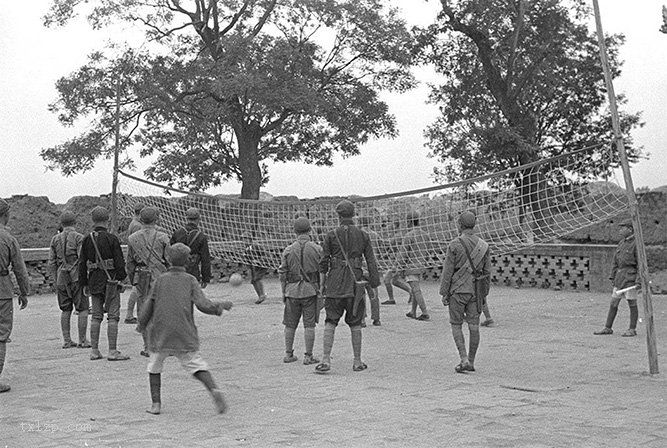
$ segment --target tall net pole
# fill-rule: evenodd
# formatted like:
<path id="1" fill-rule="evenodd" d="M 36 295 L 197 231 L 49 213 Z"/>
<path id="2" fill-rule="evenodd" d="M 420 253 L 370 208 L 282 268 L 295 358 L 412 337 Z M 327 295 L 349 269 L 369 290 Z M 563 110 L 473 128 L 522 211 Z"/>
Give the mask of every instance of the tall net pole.
<path id="1" fill-rule="evenodd" d="M 119 162 L 120 128 L 120 76 L 116 81 L 116 100 L 115 123 L 115 136 L 114 157 L 114 161 L 112 181 L 112 195 L 111 200 L 112 204 L 111 217 L 111 227 L 110 231 L 115 234 L 117 233 L 118 225 L 118 211 L 117 194 Z"/>
<path id="2" fill-rule="evenodd" d="M 618 111 L 604 37 L 598 0 L 593 0 L 599 49 L 609 98 L 615 144 L 618 150 L 626 188 L 626 192 L 636 241 L 637 257 L 642 293 L 642 300 L 646 326 L 646 334 L 650 374 L 659 374 L 657 348 L 655 333 L 652 301 L 647 260 L 636 196 L 633 184 L 627 155 L 622 136 Z"/>

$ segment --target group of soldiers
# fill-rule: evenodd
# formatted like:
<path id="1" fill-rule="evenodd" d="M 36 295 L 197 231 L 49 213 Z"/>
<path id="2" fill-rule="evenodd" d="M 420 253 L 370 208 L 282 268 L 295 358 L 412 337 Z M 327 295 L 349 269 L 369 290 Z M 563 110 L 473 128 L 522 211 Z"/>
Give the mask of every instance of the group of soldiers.
<path id="1" fill-rule="evenodd" d="M 130 359 L 117 348 L 121 284 L 127 276 L 132 286 L 125 323 L 136 323 L 144 344 L 140 354 L 149 358 L 148 371 L 152 402 L 150 413 L 160 414 L 160 375 L 165 357 L 176 356 L 184 367 L 210 391 L 219 412 L 224 412 L 226 405 L 199 352 L 199 342 L 192 314 L 193 305 L 205 313 L 219 315 L 232 307 L 231 302 L 211 302 L 202 291 L 212 279 L 208 238 L 199 228 L 200 214 L 196 207 L 186 210 L 186 223 L 170 236 L 158 225 L 159 209 L 138 204 L 127 234 L 127 257 L 123 255 L 119 237 L 108 231 L 109 211 L 103 207 L 95 207 L 91 212 L 93 230 L 84 236 L 76 230 L 76 216 L 67 210 L 61 214 L 62 230 L 51 239 L 49 265 L 53 271 L 61 317 L 63 348 L 91 348 L 90 360 L 104 359 L 98 345 L 103 317 L 107 314 L 108 361 L 120 361 Z M 295 218 L 293 229 L 297 239 L 283 251 L 278 271 L 284 305 L 285 363 L 295 362 L 294 339 L 299 322 L 303 321 L 305 345 L 304 365 L 316 364 L 315 373 L 330 372 L 335 331 L 341 318 L 350 327 L 353 352 L 353 372 L 363 371 L 368 367 L 362 360 L 362 332 L 366 315 L 366 292 L 371 299 L 371 317 L 375 325 L 380 325 L 377 289 L 381 282 L 373 246 L 373 232 L 355 224 L 355 205 L 347 199 L 335 205 L 340 224 L 328 232 L 319 244 L 312 240 L 310 221 L 304 217 Z M 480 340 L 480 314 L 489 311 L 478 290 L 476 274 L 490 272 L 490 245 L 475 234 L 476 216 L 464 211 L 458 218 L 459 236 L 449 243 L 444 260 L 439 292 L 444 306 L 448 307 L 452 334 L 460 359 L 454 370 L 459 373 L 474 372 L 476 355 Z M 19 310 L 28 305 L 29 281 L 18 242 L 8 231 L 9 204 L 0 198 L 0 374 L 4 365 L 7 344 L 12 330 L 14 286 L 9 274 L 14 273 L 19 291 Z M 623 238 L 614 257 L 612 276 L 614 287 L 608 318 L 604 328 L 594 334 L 610 334 L 621 298 L 626 297 L 631 310 L 630 327 L 622 336 L 635 336 L 637 320 L 637 287 L 636 250 L 630 222 L 621 224 Z M 423 268 L 411 267 L 400 273 L 393 269 L 384 275 L 385 284 L 398 285 L 410 293 L 411 309 L 406 316 L 423 322 L 430 319 L 420 285 Z M 414 259 L 428 253 L 427 236 L 419 227 L 419 214 L 411 211 L 407 216 L 409 230 L 402 240 L 395 265 L 420 266 Z M 321 361 L 314 356 L 315 328 L 323 306 L 326 315 L 323 334 L 323 356 Z M 78 342 L 72 341 L 70 323 L 73 311 L 78 315 Z M 469 344 L 466 348 L 463 323 L 469 327 Z M 93 315 L 90 322 L 90 340 L 86 339 L 89 313 Z M 258 304 L 266 298 L 263 290 L 258 292 Z M 0 383 L 0 392 L 7 392 L 11 387 Z M 135 304 L 138 317 L 132 316 Z"/>

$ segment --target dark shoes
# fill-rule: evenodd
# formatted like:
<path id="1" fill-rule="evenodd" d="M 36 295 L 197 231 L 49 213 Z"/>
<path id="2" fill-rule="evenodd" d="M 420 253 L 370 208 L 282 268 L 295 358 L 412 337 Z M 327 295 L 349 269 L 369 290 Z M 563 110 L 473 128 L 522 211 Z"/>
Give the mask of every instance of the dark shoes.
<path id="1" fill-rule="evenodd" d="M 475 372 L 475 368 L 474 367 L 471 363 L 467 362 L 468 363 L 460 363 L 456 366 L 455 367 L 455 371 L 456 373 L 460 373 Z"/>
<path id="2" fill-rule="evenodd" d="M 414 319 L 416 319 L 416 317 L 412 312 L 408 312 L 407 314 L 406 312 L 406 317 Z"/>
<path id="3" fill-rule="evenodd" d="M 602 330 L 594 331 L 594 335 L 609 335 L 613 334 L 613 330 L 610 328 L 604 327 Z"/>
<path id="4" fill-rule="evenodd" d="M 626 337 L 632 337 L 637 336 L 637 332 L 636 329 L 629 329 L 624 332 L 621 336 Z"/>
<path id="5" fill-rule="evenodd" d="M 140 351 L 140 356 L 147 357 L 147 358 L 151 356 L 150 355 L 147 351 L 143 350 Z"/>
<path id="6" fill-rule="evenodd" d="M 481 323 L 480 322 L 480 326 L 487 327 L 493 326 L 495 323 L 496 322 L 492 319 L 487 319 Z"/>
<path id="7" fill-rule="evenodd" d="M 125 325 L 126 324 L 136 324 L 138 321 L 136 317 L 129 317 L 124 320 Z"/>
<path id="8" fill-rule="evenodd" d="M 387 300 L 381 303 L 383 305 L 396 305 L 397 302 L 393 300 Z"/>
<path id="9" fill-rule="evenodd" d="M 77 346 L 78 345 L 74 342 L 70 340 L 65 342 L 64 343 L 62 347 L 63 349 L 76 348 Z"/>
<path id="10" fill-rule="evenodd" d="M 375 320 L 373 320 L 372 324 L 375 326 L 381 326 L 381 323 L 379 319 Z"/>
<path id="11" fill-rule="evenodd" d="M 416 318 L 416 320 L 423 321 L 428 321 L 430 320 L 430 316 L 427 314 L 422 314 Z"/>

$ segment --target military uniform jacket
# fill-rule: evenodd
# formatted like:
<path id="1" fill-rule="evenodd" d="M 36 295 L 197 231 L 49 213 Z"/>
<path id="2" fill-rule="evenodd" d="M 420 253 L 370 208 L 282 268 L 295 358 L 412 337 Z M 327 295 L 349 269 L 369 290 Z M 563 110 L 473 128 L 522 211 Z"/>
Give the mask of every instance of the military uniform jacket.
<path id="1" fill-rule="evenodd" d="M 69 275 L 71 282 L 77 282 L 79 277 L 79 270 L 78 261 L 83 239 L 83 235 L 77 232 L 73 227 L 69 226 L 64 228 L 62 232 L 53 237 L 50 244 L 49 262 L 48 262 L 50 269 L 56 280 L 56 286 L 64 286 L 69 282 L 65 281 L 66 276 L 62 275 L 65 270 Z"/>
<path id="2" fill-rule="evenodd" d="M 129 236 L 127 260 L 127 270 L 131 282 L 135 285 L 135 272 L 137 267 L 146 267 L 150 270 L 153 280 L 157 279 L 159 275 L 167 271 L 166 251 L 169 246 L 169 238 L 167 234 L 157 230 L 155 225 L 144 225 L 141 229 Z"/>
<path id="3" fill-rule="evenodd" d="M 322 255 L 322 248 L 318 245 L 310 240 L 310 236 L 306 235 L 299 235 L 296 241 L 287 247 L 283 252 L 280 266 L 278 270 L 279 276 L 284 289 L 285 297 L 292 298 L 306 298 L 316 296 L 319 289 L 319 265 Z"/>
<path id="4" fill-rule="evenodd" d="M 188 264 L 185 271 L 194 276 L 200 281 L 204 283 L 210 283 L 211 277 L 211 264 L 208 240 L 207 236 L 193 223 L 187 223 L 186 226 L 178 229 L 174 232 L 170 240 L 171 245 L 180 242 L 189 246 L 191 250 L 191 256 L 196 255 L 196 263 Z"/>
<path id="5" fill-rule="evenodd" d="M 99 249 L 102 260 L 112 260 L 113 268 L 108 270 L 109 276 L 113 279 L 121 281 L 126 278 L 125 263 L 122 251 L 118 237 L 108 232 L 106 228 L 101 226 L 97 226 L 92 233 L 85 236 L 82 242 L 81 252 L 79 260 L 79 282 L 81 286 L 88 286 L 91 294 L 99 295 L 104 293 L 107 279 L 107 275 L 103 270 L 98 267 L 92 268 L 89 272 L 88 263 L 97 264 L 97 260 L 95 248 L 92 241 L 93 233 L 96 237 L 97 245 Z"/>
<path id="6" fill-rule="evenodd" d="M 425 270 L 425 265 L 430 254 L 430 239 L 426 233 L 419 228 L 413 228 L 404 237 L 399 251 L 396 264 L 399 269 L 404 269 L 405 275 L 421 275 Z"/>
<path id="7" fill-rule="evenodd" d="M 472 271 L 461 240 L 464 239 L 471 253 L 471 257 L 476 266 L 482 265 L 483 272 L 490 272 L 491 265 L 488 244 L 475 235 L 470 232 L 464 231 L 461 236 L 455 239 L 449 244 L 444 261 L 440 291 L 441 296 L 448 297 L 453 294 L 474 294 L 474 287 Z"/>
<path id="8" fill-rule="evenodd" d="M 340 227 L 331 231 L 325 236 L 322 247 L 323 255 L 320 264 L 320 272 L 326 274 L 325 291 L 326 298 L 354 298 L 354 282 L 361 279 L 363 260 L 367 265 L 370 286 L 374 288 L 380 285 L 380 279 L 377 264 L 370 239 L 367 233 L 354 226 L 352 219 L 342 219 Z M 346 262 L 341 243 L 344 247 L 354 273 L 354 278 Z"/>
<path id="9" fill-rule="evenodd" d="M 623 289 L 638 284 L 637 273 L 637 265 L 636 242 L 633 234 L 620 242 L 617 247 L 614 255 L 611 275 L 609 280 L 612 280 L 614 288 Z"/>
<path id="10" fill-rule="evenodd" d="M 9 228 L 0 224 L 0 299 L 12 299 L 14 296 L 14 288 L 13 283 L 9 274 L 10 268 L 14 273 L 19 287 L 20 295 L 27 296 L 29 292 L 29 281 L 27 271 L 22 256 L 18 242 L 9 232 Z"/>

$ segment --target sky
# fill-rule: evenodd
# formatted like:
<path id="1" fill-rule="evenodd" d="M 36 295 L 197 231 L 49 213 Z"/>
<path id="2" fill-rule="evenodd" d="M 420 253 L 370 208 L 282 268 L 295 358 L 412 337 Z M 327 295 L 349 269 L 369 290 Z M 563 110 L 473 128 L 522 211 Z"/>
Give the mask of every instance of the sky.
<path id="1" fill-rule="evenodd" d="M 47 196 L 53 203 L 65 203 L 71 196 L 108 194 L 111 190 L 112 161 L 99 160 L 92 171 L 65 178 L 57 171 L 48 171 L 39 150 L 61 143 L 78 134 L 77 129 L 64 128 L 47 108 L 56 98 L 55 81 L 85 64 L 88 53 L 103 46 L 108 36 L 102 32 L 93 32 L 84 20 L 75 21 L 64 28 L 44 28 L 42 18 L 50 4 L 50 0 L 33 0 L 29 2 L 5 1 L 0 13 L 0 197 L 19 195 Z M 437 116 L 437 107 L 426 103 L 428 88 L 423 82 L 419 87 L 404 94 L 384 94 L 383 98 L 396 118 L 400 134 L 397 138 L 371 141 L 361 148 L 361 155 L 347 158 L 335 157 L 333 167 L 315 167 L 299 163 L 269 164 L 270 181 L 262 190 L 275 195 L 294 195 L 304 198 L 337 195 L 379 195 L 433 186 L 433 168 L 437 162 L 428 156 L 423 131 Z M 667 184 L 667 130 L 664 107 L 667 103 L 667 35 L 660 33 L 662 0 L 600 0 L 600 7 L 605 33 L 624 33 L 627 41 L 621 50 L 621 58 L 625 61 L 622 75 L 614 83 L 616 92 L 625 94 L 630 102 L 624 108 L 629 111 L 641 111 L 645 126 L 633 134 L 636 142 L 650 156 L 632 167 L 633 186 L 653 188 Z M 433 21 L 439 1 L 392 0 L 403 12 L 409 25 L 425 25 Z M 240 183 L 232 182 L 208 191 L 213 194 L 240 194 Z M 435 80 L 434 74 L 424 70 L 416 75 L 423 81 Z M 147 162 L 139 162 L 139 170 L 133 174 L 140 176 Z"/>

